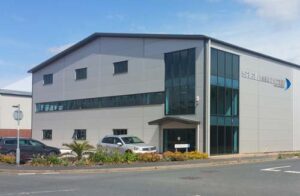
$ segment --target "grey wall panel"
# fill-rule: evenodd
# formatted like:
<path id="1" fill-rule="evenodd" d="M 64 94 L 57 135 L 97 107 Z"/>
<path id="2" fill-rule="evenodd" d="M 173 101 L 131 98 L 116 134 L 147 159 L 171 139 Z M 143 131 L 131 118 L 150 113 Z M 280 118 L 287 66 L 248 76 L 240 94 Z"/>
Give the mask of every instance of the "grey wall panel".
<path id="1" fill-rule="evenodd" d="M 293 106 L 294 110 L 293 117 L 293 123 L 294 133 L 293 131 L 294 137 L 293 143 L 294 145 L 294 150 L 300 150 L 300 69 L 298 69 L 294 68 L 293 73 L 292 90 L 293 88 Z"/>
<path id="2" fill-rule="evenodd" d="M 225 47 L 218 44 L 213 44 L 214 47 L 240 55 L 240 152 L 257 152 L 278 151 L 293 150 L 293 93 L 292 88 L 286 90 L 283 88 L 279 88 L 270 83 L 251 79 L 247 77 L 243 77 L 243 73 L 248 72 L 253 74 L 285 81 L 286 78 L 292 80 L 292 67 L 270 60 L 266 59 L 250 54 Z"/>
<path id="3" fill-rule="evenodd" d="M 199 102 L 196 107 L 196 114 L 180 116 L 185 118 L 202 121 L 203 115 L 203 41 L 199 40 L 154 39 L 116 38 L 104 38 L 102 37 L 88 44 L 81 48 L 33 74 L 33 103 L 61 100 L 108 96 L 130 94 L 160 91 L 164 91 L 164 53 L 191 48 L 196 48 L 196 96 L 200 97 Z M 62 112 L 33 113 L 33 138 L 42 139 L 42 129 L 53 129 L 53 140 L 44 140 L 48 145 L 60 146 L 64 142 L 71 142 L 74 129 L 80 128 L 87 129 L 87 138 L 94 146 L 100 138 L 107 134 L 112 134 L 112 129 L 117 128 L 127 128 L 129 134 L 136 135 L 148 142 L 154 145 L 159 145 L 159 127 L 156 125 L 148 125 L 148 122 L 160 118 L 164 116 L 164 105 L 98 109 Z M 128 60 L 128 73 L 114 75 L 113 62 Z M 88 79 L 75 82 L 75 74 L 74 70 L 83 67 L 88 67 Z M 44 86 L 42 82 L 43 74 L 54 73 L 53 85 Z M 202 133 L 203 129 L 201 124 L 200 130 Z M 201 142 L 203 142 L 203 138 L 200 138 Z"/>

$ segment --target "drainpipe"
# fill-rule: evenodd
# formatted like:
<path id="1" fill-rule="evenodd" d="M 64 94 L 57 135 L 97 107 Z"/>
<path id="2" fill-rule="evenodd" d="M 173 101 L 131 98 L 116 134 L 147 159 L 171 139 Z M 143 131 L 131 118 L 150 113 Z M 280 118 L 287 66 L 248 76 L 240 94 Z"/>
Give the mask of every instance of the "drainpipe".
<path id="1" fill-rule="evenodd" d="M 205 139 L 204 143 L 205 151 L 209 156 L 210 154 L 210 60 L 210 55 L 211 41 L 208 37 L 205 41 L 205 54 L 204 73 L 204 117 L 204 129 L 205 135 L 204 139 Z"/>

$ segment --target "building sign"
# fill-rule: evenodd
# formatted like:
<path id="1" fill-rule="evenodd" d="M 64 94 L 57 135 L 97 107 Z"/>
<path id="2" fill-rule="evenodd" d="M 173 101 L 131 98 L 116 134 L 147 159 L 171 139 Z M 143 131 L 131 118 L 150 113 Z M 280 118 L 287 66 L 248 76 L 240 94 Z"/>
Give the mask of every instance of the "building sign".
<path id="1" fill-rule="evenodd" d="M 254 72 L 245 71 L 241 71 L 241 77 L 244 77 L 242 78 L 253 80 L 270 84 L 274 86 L 274 87 L 281 88 L 286 90 L 290 88 L 291 84 L 291 83 L 287 78 L 285 79 L 281 79 L 275 78 L 268 76 L 258 74 Z"/>

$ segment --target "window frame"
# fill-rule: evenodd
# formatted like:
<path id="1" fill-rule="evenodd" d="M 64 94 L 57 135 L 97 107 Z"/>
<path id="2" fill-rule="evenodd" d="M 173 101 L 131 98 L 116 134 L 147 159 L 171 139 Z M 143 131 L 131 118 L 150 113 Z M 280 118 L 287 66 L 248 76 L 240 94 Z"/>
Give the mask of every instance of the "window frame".
<path id="1" fill-rule="evenodd" d="M 113 63 L 114 69 L 114 75 L 124 74 L 128 73 L 128 60 L 123 60 L 125 61 L 121 61 L 115 62 Z M 120 71 L 122 72 L 118 71 L 120 72 L 116 72 L 117 69 L 115 68 L 120 64 L 122 63 L 127 63 L 125 64 L 126 66 L 126 67 L 125 71 Z"/>
<path id="2" fill-rule="evenodd" d="M 51 129 L 43 129 L 42 132 L 43 132 L 43 136 L 42 139 L 45 140 L 52 140 L 53 138 L 53 130 Z M 51 137 L 50 138 L 46 138 L 45 136 L 45 132 L 46 132 L 49 131 L 51 132 Z"/>
<path id="3" fill-rule="evenodd" d="M 86 141 L 87 139 L 87 130 L 85 129 L 74 129 L 74 130 L 73 134 L 72 139 L 76 141 Z M 83 134 L 84 136 L 83 140 L 82 138 L 80 138 L 76 137 L 78 136 L 78 133 L 76 132 L 83 132 L 80 134 L 85 133 Z"/>
<path id="4" fill-rule="evenodd" d="M 48 85 L 52 85 L 53 83 L 53 73 L 49 73 L 51 74 L 44 74 L 43 77 L 43 84 L 44 86 Z M 48 76 L 51 76 L 51 82 L 47 83 L 44 81 L 46 81 L 45 78 L 46 77 Z"/>
<path id="5" fill-rule="evenodd" d="M 77 81 L 86 80 L 88 76 L 88 68 L 86 67 L 82 67 L 84 68 L 78 68 L 74 70 L 75 74 L 75 81 Z M 80 70 L 86 70 L 85 73 L 86 71 L 85 76 L 84 78 L 78 78 L 78 71 L 82 71 Z"/>
<path id="6" fill-rule="evenodd" d="M 113 135 L 117 136 L 120 135 L 127 135 L 128 133 L 128 129 L 113 129 L 112 132 L 113 130 Z M 125 132 L 125 134 L 123 133 L 117 133 L 120 132 Z"/>

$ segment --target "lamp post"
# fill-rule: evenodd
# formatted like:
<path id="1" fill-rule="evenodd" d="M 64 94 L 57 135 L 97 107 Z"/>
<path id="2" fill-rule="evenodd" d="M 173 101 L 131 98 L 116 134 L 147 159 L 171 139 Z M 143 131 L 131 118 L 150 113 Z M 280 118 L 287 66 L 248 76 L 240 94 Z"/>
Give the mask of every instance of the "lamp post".
<path id="1" fill-rule="evenodd" d="M 18 109 L 14 111 L 13 116 L 14 118 L 17 122 L 17 140 L 16 157 L 16 163 L 18 167 L 20 163 L 20 149 L 19 142 L 20 132 L 19 134 L 20 130 L 20 121 L 21 121 L 23 117 L 23 113 L 20 109 L 20 104 L 17 105 L 15 105 L 11 107 L 16 108 Z"/>

